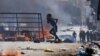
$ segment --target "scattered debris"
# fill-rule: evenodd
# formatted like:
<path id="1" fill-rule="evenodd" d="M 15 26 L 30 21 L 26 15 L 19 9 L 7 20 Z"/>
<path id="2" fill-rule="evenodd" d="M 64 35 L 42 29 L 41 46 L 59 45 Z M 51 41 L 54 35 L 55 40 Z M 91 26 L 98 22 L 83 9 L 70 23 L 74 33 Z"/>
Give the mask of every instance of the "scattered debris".
<path id="1" fill-rule="evenodd" d="M 45 52 L 54 52 L 54 51 L 48 48 L 44 49 Z"/>
<path id="2" fill-rule="evenodd" d="M 20 53 L 23 55 L 26 53 L 22 52 Z"/>
<path id="3" fill-rule="evenodd" d="M 61 48 L 62 51 L 67 51 L 71 49 L 68 48 Z"/>

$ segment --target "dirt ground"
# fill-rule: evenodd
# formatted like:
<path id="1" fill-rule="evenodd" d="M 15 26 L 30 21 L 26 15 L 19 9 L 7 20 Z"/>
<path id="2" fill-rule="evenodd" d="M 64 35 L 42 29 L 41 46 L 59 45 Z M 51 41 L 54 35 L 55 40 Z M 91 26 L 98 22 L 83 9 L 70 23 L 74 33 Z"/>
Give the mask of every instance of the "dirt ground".
<path id="1" fill-rule="evenodd" d="M 26 53 L 21 56 L 69 56 L 69 54 L 75 54 L 80 45 L 79 43 L 40 43 L 26 42 L 0 42 L 0 49 L 2 52 L 8 50 L 15 50 L 20 51 Z M 49 49 L 53 51 L 54 52 L 46 52 L 43 50 L 48 49 Z"/>

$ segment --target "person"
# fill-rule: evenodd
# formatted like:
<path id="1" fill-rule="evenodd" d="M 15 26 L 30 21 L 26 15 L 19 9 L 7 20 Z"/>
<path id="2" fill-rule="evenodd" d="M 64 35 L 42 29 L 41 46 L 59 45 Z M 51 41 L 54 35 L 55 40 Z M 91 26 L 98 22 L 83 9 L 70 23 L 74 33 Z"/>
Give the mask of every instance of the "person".
<path id="1" fill-rule="evenodd" d="M 98 4 L 97 13 L 97 20 L 100 20 L 100 0 L 99 0 Z"/>
<path id="2" fill-rule="evenodd" d="M 95 29 L 94 34 L 95 41 L 97 41 L 97 31 Z"/>
<path id="3" fill-rule="evenodd" d="M 90 43 L 86 48 L 85 53 L 86 51 L 86 56 L 92 56 L 93 53 L 94 55 L 94 50 L 92 49 L 92 45 Z"/>
<path id="4" fill-rule="evenodd" d="M 49 32 L 55 37 L 55 41 L 61 42 L 59 41 L 61 41 L 58 37 L 56 33 L 57 33 L 57 24 L 58 20 L 57 19 L 53 19 L 51 14 L 47 14 L 47 23 L 51 25 L 52 27 L 52 28 Z"/>
<path id="5" fill-rule="evenodd" d="M 82 33 L 82 42 L 83 42 L 87 41 L 85 40 L 86 38 L 86 34 L 84 30 Z"/>
<path id="6" fill-rule="evenodd" d="M 73 36 L 76 42 L 76 38 L 77 34 L 74 30 L 73 35 Z"/>
<path id="7" fill-rule="evenodd" d="M 90 34 L 89 29 L 86 33 L 87 41 L 88 42 L 90 42 Z"/>
<path id="8" fill-rule="evenodd" d="M 80 40 L 80 42 L 84 43 L 85 41 L 85 35 L 86 35 L 84 30 L 81 30 L 79 34 Z"/>
<path id="9" fill-rule="evenodd" d="M 91 31 L 90 34 L 90 38 L 91 42 L 93 42 L 95 37 L 94 36 L 94 31 Z"/>
<path id="10" fill-rule="evenodd" d="M 100 32 L 98 30 L 97 33 L 97 41 L 100 41 Z"/>
<path id="11" fill-rule="evenodd" d="M 97 37 L 96 38 L 96 33 L 97 32 L 93 31 L 93 40 L 96 41 Z"/>
<path id="12" fill-rule="evenodd" d="M 82 41 L 82 31 L 81 29 L 79 33 L 80 41 L 81 43 Z"/>

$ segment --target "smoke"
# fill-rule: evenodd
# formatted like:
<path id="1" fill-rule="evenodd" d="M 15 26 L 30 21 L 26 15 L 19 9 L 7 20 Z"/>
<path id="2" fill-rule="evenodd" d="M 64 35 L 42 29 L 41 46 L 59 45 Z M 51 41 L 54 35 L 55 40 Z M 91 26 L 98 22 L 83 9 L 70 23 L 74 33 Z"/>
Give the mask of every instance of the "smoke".
<path id="1" fill-rule="evenodd" d="M 61 24 L 62 23 L 66 23 L 66 24 L 70 22 L 70 15 L 63 11 L 65 10 L 63 8 L 59 6 L 59 2 L 63 2 L 62 1 L 52 0 L 41 0 L 43 1 L 38 0 L 36 1 L 40 3 L 37 4 L 39 4 L 43 7 L 47 8 L 48 10 L 47 14 L 48 13 L 52 13 L 50 14 L 54 15 L 54 17 L 59 19 L 59 23 Z M 64 1 L 66 2 L 68 0 Z"/>
<path id="2" fill-rule="evenodd" d="M 62 1 L 67 2 L 67 0 L 1 0 L 0 3 L 0 12 L 37 12 L 42 13 L 43 21 L 45 25 L 46 21 L 46 14 L 51 13 L 52 14 L 54 18 L 58 18 L 59 19 L 58 24 L 62 26 L 62 25 L 66 25 L 71 22 L 70 17 L 70 15 L 66 13 L 62 7 L 60 5 L 59 7 L 59 2 L 64 2 Z"/>

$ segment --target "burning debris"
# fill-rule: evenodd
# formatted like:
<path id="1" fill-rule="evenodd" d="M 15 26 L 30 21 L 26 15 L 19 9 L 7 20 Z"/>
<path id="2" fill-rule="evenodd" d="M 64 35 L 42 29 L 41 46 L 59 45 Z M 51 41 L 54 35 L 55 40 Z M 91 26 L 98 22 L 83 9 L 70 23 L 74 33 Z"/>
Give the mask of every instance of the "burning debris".
<path id="1" fill-rule="evenodd" d="M 24 56 L 22 55 L 26 53 L 15 50 L 6 50 L 1 52 L 1 56 Z"/>

